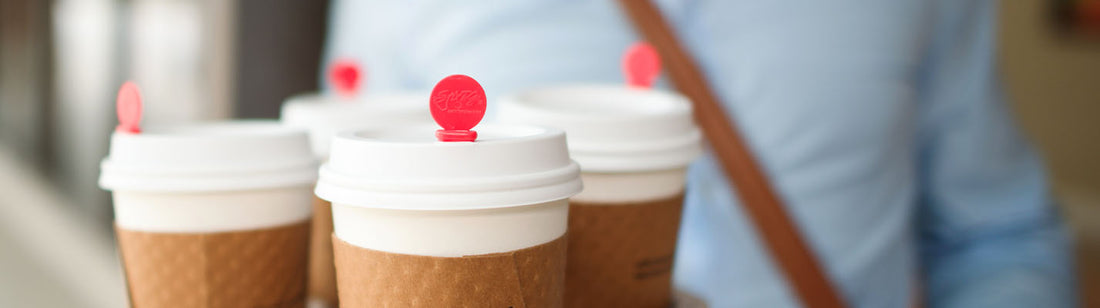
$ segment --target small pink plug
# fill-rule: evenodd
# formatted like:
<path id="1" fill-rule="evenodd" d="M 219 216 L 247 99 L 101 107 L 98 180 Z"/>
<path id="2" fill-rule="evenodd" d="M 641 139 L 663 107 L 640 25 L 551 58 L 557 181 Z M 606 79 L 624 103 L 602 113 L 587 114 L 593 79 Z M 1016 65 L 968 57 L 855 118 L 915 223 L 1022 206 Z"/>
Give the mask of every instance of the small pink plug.
<path id="1" fill-rule="evenodd" d="M 347 98 L 351 98 L 357 96 L 360 88 L 364 81 L 365 77 L 360 65 L 354 60 L 345 58 L 334 61 L 330 66 L 328 73 L 329 79 L 338 95 Z"/>
<path id="2" fill-rule="evenodd" d="M 117 117 L 120 123 L 116 128 L 116 132 L 135 133 L 142 132 L 139 125 L 141 120 L 143 107 L 139 89 L 136 84 L 131 81 L 127 81 L 121 87 L 117 95 L 116 104 Z"/>
<path id="3" fill-rule="evenodd" d="M 486 107 L 486 96 L 482 87 L 477 81 L 467 75 L 451 75 L 440 81 L 431 91 L 430 106 L 431 114 L 437 124 L 443 128 L 435 133 L 438 140 L 444 142 L 464 141 L 469 142 L 475 141 L 477 137 L 477 132 L 470 130 L 481 121 L 485 113 Z"/>
<path id="4" fill-rule="evenodd" d="M 647 88 L 651 88 L 659 75 L 661 70 L 661 64 L 659 56 L 655 49 L 649 44 L 645 42 L 637 42 L 628 48 L 624 54 L 622 60 L 622 68 L 628 84 L 632 86 Z"/>

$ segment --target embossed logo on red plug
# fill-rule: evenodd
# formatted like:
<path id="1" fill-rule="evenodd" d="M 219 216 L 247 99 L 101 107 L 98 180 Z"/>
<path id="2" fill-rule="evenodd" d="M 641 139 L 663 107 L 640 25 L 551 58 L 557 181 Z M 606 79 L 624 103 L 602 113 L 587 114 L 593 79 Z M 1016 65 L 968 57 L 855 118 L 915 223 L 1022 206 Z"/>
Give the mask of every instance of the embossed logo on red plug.
<path id="1" fill-rule="evenodd" d="M 481 121 L 486 109 L 486 96 L 482 87 L 477 81 L 467 75 L 451 75 L 440 81 L 432 90 L 430 101 L 431 114 L 436 123 L 444 129 L 436 131 L 437 140 L 445 142 L 464 141 L 471 142 L 476 140 L 477 132 L 470 130 Z"/>

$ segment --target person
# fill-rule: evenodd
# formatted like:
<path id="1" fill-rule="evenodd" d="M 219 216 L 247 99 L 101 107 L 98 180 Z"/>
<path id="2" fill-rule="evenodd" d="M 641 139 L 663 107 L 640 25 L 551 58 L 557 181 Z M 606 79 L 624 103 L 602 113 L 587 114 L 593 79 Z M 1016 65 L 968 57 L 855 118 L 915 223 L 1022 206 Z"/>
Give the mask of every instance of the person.
<path id="1" fill-rule="evenodd" d="M 843 298 L 851 307 L 908 307 L 917 302 L 930 307 L 1075 307 L 1075 280 L 1066 230 L 1052 199 L 1040 160 L 1012 122 L 996 71 L 996 2 L 992 0 L 823 1 L 668 0 L 657 3 L 701 68 L 734 120 Z M 639 39 L 614 1 L 338 1 L 333 2 L 326 57 L 355 56 L 368 66 L 367 92 L 429 88 L 442 77 L 459 72 L 479 79 L 491 96 L 521 89 L 561 83 L 622 83 L 619 59 L 626 47 Z M 799 304 L 757 237 L 712 155 L 692 166 L 674 276 L 678 287 L 701 295 L 713 307 L 793 307 Z"/>

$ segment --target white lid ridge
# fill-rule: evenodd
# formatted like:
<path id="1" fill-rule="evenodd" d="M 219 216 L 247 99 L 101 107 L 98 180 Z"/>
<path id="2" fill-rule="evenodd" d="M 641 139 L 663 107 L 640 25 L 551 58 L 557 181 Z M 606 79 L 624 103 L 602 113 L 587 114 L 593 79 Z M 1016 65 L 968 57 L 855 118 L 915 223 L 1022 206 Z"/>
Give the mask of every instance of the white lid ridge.
<path id="1" fill-rule="evenodd" d="M 701 134 L 693 120 L 691 103 L 684 97 L 674 93 L 649 89 L 612 85 L 583 85 L 534 89 L 500 97 L 497 120 L 503 123 L 520 123 L 556 127 L 564 130 L 568 135 L 568 144 L 572 158 L 578 162 L 586 172 L 637 172 L 673 169 L 687 166 L 702 153 Z"/>
<path id="2" fill-rule="evenodd" d="M 314 93 L 292 96 L 285 101 L 281 109 L 280 121 L 288 126 L 304 128 L 309 132 L 311 147 L 317 156 L 323 158 L 327 157 L 332 137 L 343 130 L 376 126 L 412 123 L 431 123 L 430 113 L 424 106 L 429 97 L 428 93 L 410 92 L 412 93 L 392 93 L 350 98 Z"/>
<path id="3" fill-rule="evenodd" d="M 151 126 L 136 134 L 116 132 L 112 135 L 109 154 L 101 163 L 100 187 L 111 190 L 162 192 L 200 192 L 274 188 L 309 184 L 316 180 L 317 160 L 310 150 L 305 131 L 284 126 L 274 121 L 260 120 L 231 121 L 167 126 Z"/>
<path id="4" fill-rule="evenodd" d="M 478 139 L 473 142 L 438 142 L 434 135 L 437 127 L 431 125 L 368 129 L 342 132 L 333 139 L 331 157 L 321 168 L 316 193 L 319 197 L 334 203 L 375 208 L 417 210 L 457 210 L 494 208 L 534 204 L 568 198 L 581 190 L 578 165 L 569 158 L 564 132 L 550 128 L 520 125 L 482 124 L 477 127 Z"/>

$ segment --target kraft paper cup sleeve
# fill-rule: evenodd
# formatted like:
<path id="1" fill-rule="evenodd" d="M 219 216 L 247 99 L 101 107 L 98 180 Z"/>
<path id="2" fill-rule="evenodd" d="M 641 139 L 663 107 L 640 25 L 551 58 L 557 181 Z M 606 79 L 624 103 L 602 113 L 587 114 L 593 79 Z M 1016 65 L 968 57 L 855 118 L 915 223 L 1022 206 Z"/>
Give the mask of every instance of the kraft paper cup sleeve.
<path id="1" fill-rule="evenodd" d="M 343 241 L 333 236 L 340 300 L 342 307 L 561 307 L 564 280 L 566 240 L 564 236 L 544 244 L 509 252 L 463 257 L 439 257 L 410 255 L 384 252 L 358 247 Z"/>
<path id="2" fill-rule="evenodd" d="M 312 298 L 319 300 L 332 307 L 338 307 L 337 291 L 332 241 L 333 223 L 331 204 L 314 196 L 313 201 L 313 215 L 310 246 L 308 295 Z"/>
<path id="3" fill-rule="evenodd" d="M 612 204 L 590 204 L 571 201 L 569 220 L 569 234 L 565 300 L 565 307 L 668 307 L 672 301 L 672 269 L 681 214 L 683 193 L 672 197 L 648 202 Z"/>
<path id="4" fill-rule="evenodd" d="M 142 232 L 115 227 L 126 277 L 132 307 L 304 307 L 305 293 L 309 221 L 289 225 L 256 230 L 199 234 Z"/>

